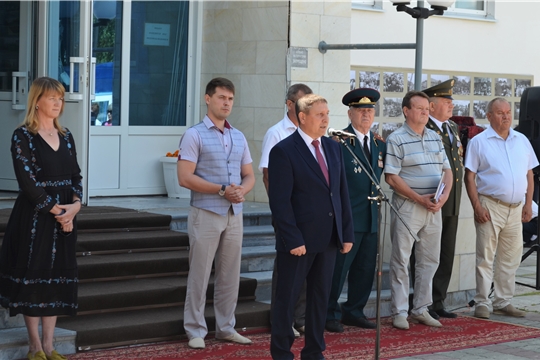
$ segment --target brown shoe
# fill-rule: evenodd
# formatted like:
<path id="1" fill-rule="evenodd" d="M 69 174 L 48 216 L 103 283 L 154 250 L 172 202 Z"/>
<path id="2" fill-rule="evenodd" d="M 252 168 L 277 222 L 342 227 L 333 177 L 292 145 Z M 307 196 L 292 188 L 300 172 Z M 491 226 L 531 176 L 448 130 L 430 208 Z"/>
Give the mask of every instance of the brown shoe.
<path id="1" fill-rule="evenodd" d="M 478 318 L 489 319 L 490 315 L 490 312 L 488 307 L 486 306 L 475 306 L 475 309 L 474 316 Z"/>
<path id="2" fill-rule="evenodd" d="M 505 307 L 494 310 L 494 313 L 497 314 L 510 316 L 517 317 L 525 317 L 526 313 L 525 311 L 519 310 L 517 309 L 510 304 Z"/>

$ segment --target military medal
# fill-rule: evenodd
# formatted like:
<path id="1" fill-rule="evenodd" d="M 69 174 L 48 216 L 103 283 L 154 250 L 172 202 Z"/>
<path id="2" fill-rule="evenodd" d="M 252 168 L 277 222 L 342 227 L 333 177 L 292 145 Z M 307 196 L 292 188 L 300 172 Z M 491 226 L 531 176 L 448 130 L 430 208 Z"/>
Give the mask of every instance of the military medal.
<path id="1" fill-rule="evenodd" d="M 362 168 L 361 168 L 358 163 L 354 158 L 351 162 L 355 165 L 353 169 L 355 173 L 360 174 L 362 172 Z"/>
<path id="2" fill-rule="evenodd" d="M 378 159 L 378 164 L 379 168 L 383 168 L 384 164 L 383 166 L 382 152 L 379 152 Z"/>

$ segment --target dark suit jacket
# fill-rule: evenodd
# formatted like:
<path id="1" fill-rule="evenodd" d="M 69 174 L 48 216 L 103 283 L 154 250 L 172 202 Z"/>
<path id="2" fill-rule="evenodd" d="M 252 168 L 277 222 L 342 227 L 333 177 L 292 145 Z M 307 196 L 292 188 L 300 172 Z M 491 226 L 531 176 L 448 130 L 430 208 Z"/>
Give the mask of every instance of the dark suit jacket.
<path id="1" fill-rule="evenodd" d="M 353 163 L 353 157 L 345 147 L 341 144 L 346 171 L 347 181 L 349 185 L 349 196 L 352 209 L 354 225 L 354 231 L 359 232 L 376 233 L 378 230 L 378 209 L 376 201 L 369 201 L 366 197 L 374 197 L 378 195 L 377 189 L 363 170 L 359 172 L 362 168 L 360 166 Z M 383 168 L 379 166 L 379 158 L 383 163 L 386 155 L 386 144 L 382 141 L 374 139 L 373 132 L 371 132 L 370 139 L 370 149 L 371 157 L 368 165 L 363 150 L 363 144 L 360 139 L 350 138 L 346 140 L 353 151 L 369 172 L 370 170 L 369 164 L 374 172 L 374 178 L 380 181 L 381 176 L 383 172 Z M 355 133 L 351 123 L 344 131 Z"/>
<path id="2" fill-rule="evenodd" d="M 307 253 L 322 252 L 327 249 L 332 237 L 333 228 L 335 223 L 339 242 L 338 247 L 342 247 L 343 242 L 354 242 L 352 218 L 342 154 L 339 145 L 334 141 L 326 137 L 321 137 L 321 142 L 328 165 L 330 185 L 328 185 L 317 161 L 297 131 L 274 146 L 270 153 L 269 162 L 269 202 L 276 228 L 276 251 L 287 252 L 305 244 Z"/>
<path id="3" fill-rule="evenodd" d="M 441 137 L 453 175 L 454 182 L 448 199 L 442 208 L 442 216 L 458 216 L 459 214 L 461 196 L 463 179 L 462 144 L 459 138 L 459 126 L 454 122 L 448 119 L 448 123 L 453 134 L 453 139 L 451 143 L 449 138 L 444 137 L 442 132 L 430 117 L 426 126 L 426 127 L 438 133 Z"/>

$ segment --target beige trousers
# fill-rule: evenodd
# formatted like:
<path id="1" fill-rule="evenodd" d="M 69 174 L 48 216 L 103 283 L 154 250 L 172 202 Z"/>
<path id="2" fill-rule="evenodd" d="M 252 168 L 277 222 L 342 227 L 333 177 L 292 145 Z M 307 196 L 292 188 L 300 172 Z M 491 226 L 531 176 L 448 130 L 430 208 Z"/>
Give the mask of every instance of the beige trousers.
<path id="1" fill-rule="evenodd" d="M 243 230 L 243 217 L 241 213 L 235 216 L 230 210 L 225 217 L 203 209 L 191 207 L 188 217 L 188 231 L 190 247 L 189 259 L 190 266 L 187 283 L 186 299 L 184 307 L 184 328 L 189 339 L 197 337 L 203 338 L 207 335 L 208 330 L 204 315 L 206 300 L 206 293 L 214 259 L 215 259 L 214 290 L 214 308 L 216 323 L 216 338 L 225 338 L 235 333 L 235 311 L 238 298 Z"/>
<path id="2" fill-rule="evenodd" d="M 491 221 L 483 224 L 475 222 L 476 230 L 476 295 L 474 299 L 478 306 L 489 306 L 492 301 L 488 298 L 492 282 L 494 282 L 494 295 L 493 308 L 498 309 L 507 306 L 513 297 L 515 289 L 515 275 L 521 261 L 523 247 L 521 214 L 523 205 L 513 208 L 500 204 L 487 197 L 479 195 L 480 204 L 489 211 Z"/>
<path id="3" fill-rule="evenodd" d="M 401 221 L 392 211 L 391 216 L 391 233 L 392 249 L 390 263 L 391 295 L 391 310 L 393 316 L 407 316 L 409 305 L 409 272 L 408 267 L 413 245 L 415 249 L 415 257 L 416 261 L 415 268 L 414 291 L 412 315 L 422 314 L 432 302 L 432 281 L 439 264 L 441 231 L 442 231 L 442 221 L 441 212 L 434 213 L 430 212 L 424 207 L 404 198 L 394 194 L 392 203 L 410 229 L 418 236 L 419 240 L 415 244 L 415 240 Z"/>

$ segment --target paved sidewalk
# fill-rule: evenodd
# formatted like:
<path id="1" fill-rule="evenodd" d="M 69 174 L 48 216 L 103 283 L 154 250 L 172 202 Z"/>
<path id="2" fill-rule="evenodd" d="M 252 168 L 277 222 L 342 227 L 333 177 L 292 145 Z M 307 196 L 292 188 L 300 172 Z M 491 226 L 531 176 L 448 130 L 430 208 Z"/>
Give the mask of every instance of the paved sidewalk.
<path id="1" fill-rule="evenodd" d="M 516 341 L 477 347 L 468 349 L 417 356 L 405 357 L 399 358 L 399 360 L 448 360 L 452 359 L 469 360 L 507 360 L 540 359 L 540 338 L 536 338 L 526 340 Z M 520 309 L 528 311 L 527 315 L 523 318 L 516 318 L 499 315 L 491 315 L 490 319 L 492 320 L 537 328 L 540 328 L 540 292 L 532 288 L 520 285 L 516 285 L 516 295 L 512 302 L 514 306 Z M 536 259 L 537 253 L 534 252 L 523 262 L 518 270 L 516 281 L 523 283 L 530 284 L 534 286 L 536 282 Z M 474 308 L 461 310 L 461 314 L 472 316 L 474 313 Z"/>

